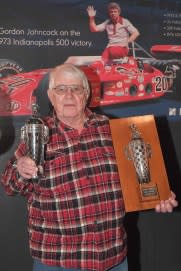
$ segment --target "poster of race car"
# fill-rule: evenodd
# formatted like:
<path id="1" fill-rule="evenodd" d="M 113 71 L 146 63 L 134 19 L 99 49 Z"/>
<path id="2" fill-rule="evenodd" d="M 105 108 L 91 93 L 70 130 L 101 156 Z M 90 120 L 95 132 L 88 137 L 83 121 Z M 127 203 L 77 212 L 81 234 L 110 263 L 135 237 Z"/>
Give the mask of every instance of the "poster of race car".
<path id="1" fill-rule="evenodd" d="M 0 116 L 25 116 L 31 113 L 31 105 L 35 100 L 34 92 L 42 77 L 42 70 L 38 76 L 38 70 L 51 68 L 61 63 L 66 62 L 72 63 L 85 69 L 88 76 L 92 73 L 97 73 L 97 84 L 92 89 L 92 102 L 91 107 L 103 107 L 104 112 L 119 116 L 152 113 L 156 115 L 164 115 L 173 119 L 180 118 L 180 95 L 179 91 L 181 67 L 181 36 L 179 31 L 180 15 L 180 2 L 166 1 L 138 1 L 121 1 L 121 15 L 129 20 L 139 30 L 139 36 L 135 41 L 129 44 L 129 52 L 126 57 L 112 58 L 111 63 L 103 63 L 101 57 L 103 51 L 107 44 L 107 36 L 105 31 L 94 33 L 89 30 L 89 21 L 87 9 L 90 1 L 36 1 L 36 8 L 29 3 L 24 1 L 18 1 L 14 9 L 10 8 L 7 1 L 2 11 L 0 33 L 1 52 L 2 58 L 0 62 L 0 78 L 1 92 L 5 92 L 9 98 L 7 104 L 0 102 Z M 93 1 L 93 7 L 96 12 L 96 22 L 100 23 L 108 19 L 107 6 L 110 1 Z M 17 14 L 16 22 L 10 19 L 13 13 Z M 16 76 L 5 79 L 11 76 Z"/>

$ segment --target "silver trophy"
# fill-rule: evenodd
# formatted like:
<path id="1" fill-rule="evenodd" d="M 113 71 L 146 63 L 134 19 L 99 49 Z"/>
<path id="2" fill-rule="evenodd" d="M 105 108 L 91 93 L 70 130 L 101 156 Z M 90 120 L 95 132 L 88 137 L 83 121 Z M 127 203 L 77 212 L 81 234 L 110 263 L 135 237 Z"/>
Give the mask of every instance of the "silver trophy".
<path id="1" fill-rule="evenodd" d="M 21 128 L 21 137 L 22 141 L 26 144 L 27 150 L 27 154 L 30 158 L 34 160 L 38 168 L 38 171 L 37 176 L 33 176 L 32 180 L 33 179 L 37 181 L 38 177 L 43 176 L 43 172 L 44 154 L 44 147 L 46 143 L 47 145 L 49 138 L 49 131 L 48 127 L 44 124 L 43 120 L 39 117 L 38 110 L 38 105 L 33 103 L 32 108 L 32 117 L 26 121 L 25 125 Z"/>
<path id="2" fill-rule="evenodd" d="M 126 155 L 127 159 L 132 160 L 134 165 L 135 170 L 138 178 L 139 184 L 145 184 L 150 182 L 151 181 L 150 176 L 149 162 L 149 158 L 151 158 L 151 148 L 150 144 L 144 142 L 143 138 L 142 138 L 140 133 L 137 129 L 136 125 L 131 123 L 130 128 L 132 132 L 132 136 L 131 140 L 125 150 Z"/>

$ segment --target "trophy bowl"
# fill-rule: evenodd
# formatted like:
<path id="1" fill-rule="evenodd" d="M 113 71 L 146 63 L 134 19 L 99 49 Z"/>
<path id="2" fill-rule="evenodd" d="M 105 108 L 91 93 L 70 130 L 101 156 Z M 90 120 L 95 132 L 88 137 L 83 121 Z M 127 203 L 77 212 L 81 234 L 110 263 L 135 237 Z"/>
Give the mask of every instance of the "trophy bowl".
<path id="1" fill-rule="evenodd" d="M 43 120 L 38 116 L 37 105 L 33 105 L 32 109 L 33 113 L 32 117 L 26 121 L 25 125 L 21 128 L 21 139 L 26 145 L 27 150 L 27 154 L 30 158 L 34 160 L 38 168 L 38 171 L 37 176 L 32 176 L 34 180 L 41 176 L 43 176 L 43 172 L 44 154 L 44 148 L 46 143 L 47 145 L 49 138 L 49 131 L 48 127 L 44 124 Z"/>

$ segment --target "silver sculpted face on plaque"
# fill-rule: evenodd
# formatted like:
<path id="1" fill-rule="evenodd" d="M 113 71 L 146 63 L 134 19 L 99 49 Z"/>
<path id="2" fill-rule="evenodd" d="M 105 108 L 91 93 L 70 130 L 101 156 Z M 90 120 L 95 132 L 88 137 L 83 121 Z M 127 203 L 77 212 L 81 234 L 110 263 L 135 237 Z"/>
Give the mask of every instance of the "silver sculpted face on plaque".
<path id="1" fill-rule="evenodd" d="M 151 181 L 150 178 L 149 159 L 150 157 L 151 159 L 151 148 L 150 144 L 144 142 L 143 138 L 142 138 L 140 133 L 137 128 L 135 124 L 131 124 L 130 127 L 130 128 L 132 132 L 132 136 L 131 140 L 126 148 L 125 152 L 126 154 L 127 159 L 132 160 L 134 167 L 135 168 L 139 183 L 142 184 L 148 183 Z"/>
<path id="2" fill-rule="evenodd" d="M 38 172 L 36 177 L 35 175 L 32 179 L 36 180 L 38 177 L 43 175 L 44 152 L 44 147 L 46 143 L 47 145 L 49 138 L 49 131 L 48 127 L 44 124 L 43 120 L 38 116 L 38 105 L 34 104 L 32 106 L 32 117 L 26 121 L 25 125 L 21 128 L 21 140 L 26 144 L 27 150 L 27 154 L 30 158 L 34 160 L 38 168 Z"/>

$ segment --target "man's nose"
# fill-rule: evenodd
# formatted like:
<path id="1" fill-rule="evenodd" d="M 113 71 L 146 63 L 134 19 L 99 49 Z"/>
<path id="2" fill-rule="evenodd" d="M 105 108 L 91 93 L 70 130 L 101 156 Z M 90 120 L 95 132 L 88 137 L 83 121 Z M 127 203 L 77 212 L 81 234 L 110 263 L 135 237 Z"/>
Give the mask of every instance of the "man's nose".
<path id="1" fill-rule="evenodd" d="M 71 87 L 67 87 L 67 89 L 65 95 L 68 96 L 72 96 L 73 95 L 73 91 Z"/>

